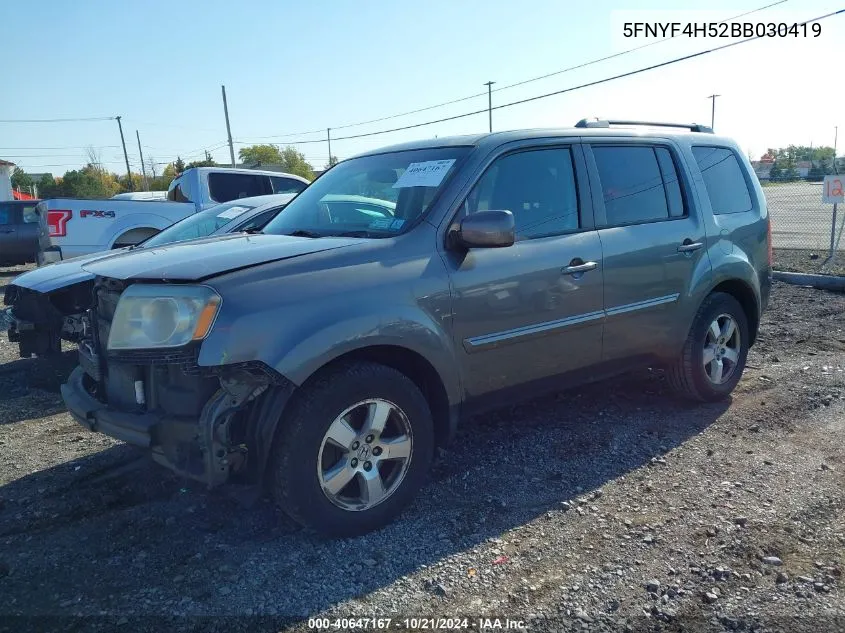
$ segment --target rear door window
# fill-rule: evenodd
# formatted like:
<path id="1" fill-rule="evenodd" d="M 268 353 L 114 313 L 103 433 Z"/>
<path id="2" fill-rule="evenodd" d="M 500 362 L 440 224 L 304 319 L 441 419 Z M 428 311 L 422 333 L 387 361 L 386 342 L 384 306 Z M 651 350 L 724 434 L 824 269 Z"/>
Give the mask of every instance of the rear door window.
<path id="1" fill-rule="evenodd" d="M 669 205 L 661 171 L 654 148 L 646 146 L 593 146 L 593 152 L 600 179 L 608 226 L 615 226 L 665 220 L 669 218 Z"/>
<path id="2" fill-rule="evenodd" d="M 714 215 L 740 213 L 752 210 L 753 205 L 747 182 L 734 152 L 729 148 L 705 146 L 695 146 L 692 151 L 702 175 Z"/>
<path id="3" fill-rule="evenodd" d="M 242 198 L 270 194 L 272 190 L 269 177 L 259 174 L 223 173 L 209 173 L 208 178 L 210 195 L 213 201 L 226 202 Z"/>
<path id="4" fill-rule="evenodd" d="M 178 202 L 192 202 L 191 193 L 188 188 L 188 181 L 186 178 L 178 177 L 170 185 L 167 195 L 167 200 Z"/>
<path id="5" fill-rule="evenodd" d="M 270 176 L 270 179 L 274 193 L 298 193 L 304 189 L 307 185 L 307 184 L 295 179 L 278 176 Z"/>
<path id="6" fill-rule="evenodd" d="M 15 216 L 15 210 L 13 205 L 0 203 L 0 225 L 10 225 L 16 223 Z"/>

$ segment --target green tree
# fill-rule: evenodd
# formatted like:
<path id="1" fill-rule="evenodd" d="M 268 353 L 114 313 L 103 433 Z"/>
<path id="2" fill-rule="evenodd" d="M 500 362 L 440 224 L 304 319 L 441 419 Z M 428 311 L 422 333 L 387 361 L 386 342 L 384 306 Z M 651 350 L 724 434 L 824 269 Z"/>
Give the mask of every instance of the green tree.
<path id="1" fill-rule="evenodd" d="M 260 144 L 241 148 L 238 152 L 239 158 L 243 164 L 251 167 L 255 167 L 263 165 L 278 165 L 282 164 L 283 156 L 278 146 L 270 144 Z"/>
<path id="2" fill-rule="evenodd" d="M 206 149 L 204 160 L 191 162 L 186 165 L 184 169 L 189 169 L 195 167 L 211 167 L 219 165 L 218 164 Z"/>
<path id="3" fill-rule="evenodd" d="M 60 195 L 60 189 L 52 175 L 48 173 L 43 175 L 37 184 L 38 194 L 41 199 L 47 199 Z"/>
<path id="4" fill-rule="evenodd" d="M 21 191 L 28 192 L 34 183 L 31 177 L 27 174 L 19 167 L 15 167 L 11 177 L 11 184 L 13 189 L 20 189 Z"/>
<path id="5" fill-rule="evenodd" d="M 175 174 L 178 175 L 185 171 L 185 163 L 178 155 L 176 160 L 173 164 L 175 170 Z"/>
<path id="6" fill-rule="evenodd" d="M 301 176 L 312 181 L 314 177 L 313 168 L 305 159 L 304 155 L 293 147 L 288 145 L 281 153 L 282 159 L 279 163 L 285 172 Z"/>
<path id="7" fill-rule="evenodd" d="M 776 161 L 772 166 L 769 173 L 769 179 L 772 181 L 778 181 L 782 180 L 783 176 L 783 170 Z"/>

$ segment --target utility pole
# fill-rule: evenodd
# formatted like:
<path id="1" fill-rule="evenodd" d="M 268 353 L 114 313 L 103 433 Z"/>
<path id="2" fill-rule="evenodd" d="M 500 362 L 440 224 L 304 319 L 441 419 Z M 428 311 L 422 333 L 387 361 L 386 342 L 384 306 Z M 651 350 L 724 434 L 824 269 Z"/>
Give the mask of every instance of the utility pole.
<path id="1" fill-rule="evenodd" d="M 332 165 L 332 158 L 331 143 L 331 139 L 330 132 L 331 128 L 327 128 L 327 136 L 328 148 L 329 158 L 328 163 L 331 168 Z"/>
<path id="2" fill-rule="evenodd" d="M 122 145 L 125 159 L 126 169 L 127 169 L 128 187 L 129 191 L 133 191 L 133 185 L 131 176 L 131 172 L 128 159 L 128 154 L 126 149 L 125 140 L 122 128 L 121 120 L 121 116 L 115 116 L 118 123 Z"/>
<path id="3" fill-rule="evenodd" d="M 717 97 L 722 96 L 718 94 L 712 94 L 706 98 L 711 99 L 712 104 L 711 109 L 711 129 L 715 131 L 714 125 L 715 115 L 715 101 Z"/>
<path id="4" fill-rule="evenodd" d="M 149 184 L 147 178 L 145 164 L 140 139 L 139 132 L 136 128 L 136 135 L 141 163 L 143 181 L 144 190 L 149 191 Z"/>
<path id="5" fill-rule="evenodd" d="M 497 82 L 489 81 L 484 84 L 488 87 L 488 110 L 489 128 L 489 132 L 493 133 L 492 132 L 492 85 Z"/>
<path id="6" fill-rule="evenodd" d="M 836 159 L 837 157 L 837 152 L 838 130 L 838 126 L 834 126 L 835 131 L 834 144 L 833 151 L 834 149 L 833 156 L 833 164 L 834 174 L 838 174 Z"/>
<path id="7" fill-rule="evenodd" d="M 235 168 L 235 157 L 232 138 L 231 134 L 227 102 L 225 86 L 221 85 L 222 90 L 222 94 L 226 124 L 228 139 L 229 148 L 230 150 L 231 166 Z"/>

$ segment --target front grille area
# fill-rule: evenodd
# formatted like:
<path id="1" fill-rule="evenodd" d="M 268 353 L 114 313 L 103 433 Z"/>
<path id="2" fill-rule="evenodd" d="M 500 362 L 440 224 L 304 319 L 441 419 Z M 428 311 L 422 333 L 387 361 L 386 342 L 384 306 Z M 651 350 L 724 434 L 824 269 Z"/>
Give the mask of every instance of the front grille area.
<path id="1" fill-rule="evenodd" d="M 182 348 L 172 349 L 129 350 L 110 351 L 107 359 L 123 363 L 142 366 L 171 365 L 177 365 L 185 374 L 194 375 L 199 374 L 199 368 L 197 364 L 199 353 L 199 345 L 192 345 Z"/>

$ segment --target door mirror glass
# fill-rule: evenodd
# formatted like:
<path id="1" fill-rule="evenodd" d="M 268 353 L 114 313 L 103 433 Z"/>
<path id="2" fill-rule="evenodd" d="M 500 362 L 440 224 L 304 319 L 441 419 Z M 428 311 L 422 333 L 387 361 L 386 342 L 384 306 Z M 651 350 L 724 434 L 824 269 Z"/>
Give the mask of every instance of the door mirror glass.
<path id="1" fill-rule="evenodd" d="M 515 240 L 515 223 L 513 214 L 507 210 L 487 210 L 474 213 L 466 217 L 461 221 L 456 235 L 458 243 L 466 248 L 495 248 L 512 246 Z"/>

